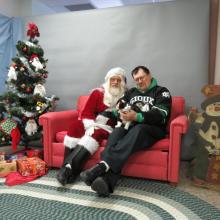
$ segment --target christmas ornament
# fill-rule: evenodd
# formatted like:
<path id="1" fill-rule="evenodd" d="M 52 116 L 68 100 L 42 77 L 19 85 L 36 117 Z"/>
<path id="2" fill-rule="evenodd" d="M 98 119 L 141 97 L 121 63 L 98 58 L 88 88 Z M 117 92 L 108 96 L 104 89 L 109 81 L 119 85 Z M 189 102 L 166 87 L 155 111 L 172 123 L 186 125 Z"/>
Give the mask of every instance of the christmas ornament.
<path id="1" fill-rule="evenodd" d="M 21 71 L 23 72 L 25 69 L 24 67 L 21 67 L 20 70 Z"/>
<path id="2" fill-rule="evenodd" d="M 42 113 L 48 106 L 47 104 L 39 101 L 37 103 L 36 109 L 38 113 Z"/>
<path id="3" fill-rule="evenodd" d="M 36 37 L 36 36 L 39 37 L 40 35 L 39 31 L 38 30 L 38 26 L 37 28 L 36 24 L 32 23 L 29 23 L 28 26 L 27 36 L 31 36 L 29 37 L 32 38 L 32 39 Z"/>
<path id="4" fill-rule="evenodd" d="M 36 116 L 35 115 L 35 113 L 27 111 L 25 111 L 22 107 L 21 111 L 24 116 L 28 117 L 28 118 Z"/>
<path id="5" fill-rule="evenodd" d="M 22 89 L 23 87 L 23 89 L 27 86 L 23 83 L 21 86 Z"/>
<path id="6" fill-rule="evenodd" d="M 6 134 L 6 135 L 10 135 L 12 140 L 12 149 L 15 150 L 16 150 L 17 146 L 20 141 L 20 139 L 21 135 L 16 121 L 10 118 L 9 118 L 2 120 L 0 123 L 0 130 Z"/>
<path id="7" fill-rule="evenodd" d="M 28 49 L 29 48 L 25 47 L 21 50 L 26 53 L 28 50 Z"/>
<path id="8" fill-rule="evenodd" d="M 34 95 L 38 94 L 43 97 L 46 95 L 46 91 L 44 86 L 41 84 L 37 84 L 34 89 L 33 95 L 34 93 Z"/>
<path id="9" fill-rule="evenodd" d="M 22 121 L 25 121 L 26 120 L 26 116 L 23 116 L 22 119 Z"/>
<path id="10" fill-rule="evenodd" d="M 29 41 L 25 41 L 25 44 L 29 47 L 37 47 L 37 45 Z"/>
<path id="11" fill-rule="evenodd" d="M 11 81 L 13 78 L 13 80 L 17 80 L 17 75 L 15 69 L 15 67 L 14 66 L 10 66 L 8 73 L 8 81 Z"/>
<path id="12" fill-rule="evenodd" d="M 26 90 L 27 93 L 31 93 L 31 88 L 29 87 L 27 87 Z"/>
<path id="13" fill-rule="evenodd" d="M 35 54 L 31 55 L 31 56 L 29 60 L 30 63 L 35 67 L 35 71 L 37 71 L 43 69 L 43 65 L 41 64 L 37 55 Z"/>
<path id="14" fill-rule="evenodd" d="M 31 136 L 34 135 L 37 131 L 37 127 L 38 127 L 34 119 L 29 119 L 26 124 L 25 128 L 25 132 L 29 135 L 27 136 Z"/>

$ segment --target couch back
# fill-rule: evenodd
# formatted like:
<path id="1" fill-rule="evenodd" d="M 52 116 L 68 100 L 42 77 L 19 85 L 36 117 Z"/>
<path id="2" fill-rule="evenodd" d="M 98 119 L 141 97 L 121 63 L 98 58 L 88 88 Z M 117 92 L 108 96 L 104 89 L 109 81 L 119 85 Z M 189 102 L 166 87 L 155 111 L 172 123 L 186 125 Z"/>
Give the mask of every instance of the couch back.
<path id="1" fill-rule="evenodd" d="M 185 108 L 185 101 L 184 97 L 180 96 L 173 96 L 172 99 L 172 104 L 171 113 L 170 120 L 172 120 L 178 116 L 184 114 Z"/>
<path id="2" fill-rule="evenodd" d="M 184 114 L 185 106 L 185 101 L 184 97 L 180 96 L 173 96 L 172 99 L 172 104 L 170 120 L 169 121 L 168 126 L 169 128 L 170 121 L 177 117 L 178 116 Z M 79 118 L 81 113 L 85 105 L 88 98 L 88 96 L 79 96 L 77 102 L 77 109 L 79 113 Z"/>
<path id="3" fill-rule="evenodd" d="M 83 95 L 85 96 L 79 96 L 77 102 L 77 107 L 76 105 L 77 109 L 77 110 L 79 114 L 79 118 L 81 118 L 81 113 L 87 101 L 89 96 L 87 95 Z"/>

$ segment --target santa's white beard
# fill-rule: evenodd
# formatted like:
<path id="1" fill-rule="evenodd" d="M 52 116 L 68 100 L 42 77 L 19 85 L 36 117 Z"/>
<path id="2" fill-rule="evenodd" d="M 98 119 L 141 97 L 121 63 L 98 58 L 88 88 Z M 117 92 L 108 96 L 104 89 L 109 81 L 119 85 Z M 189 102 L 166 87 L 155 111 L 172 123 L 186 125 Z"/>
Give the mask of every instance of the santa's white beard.
<path id="1" fill-rule="evenodd" d="M 109 93 L 113 96 L 119 96 L 117 95 L 121 94 L 121 88 L 111 87 L 109 89 Z"/>
<path id="2" fill-rule="evenodd" d="M 125 91 L 125 89 L 122 85 L 120 88 L 115 87 L 111 87 L 110 88 L 109 83 L 105 83 L 103 86 L 105 91 L 104 96 L 104 104 L 110 107 L 111 108 L 115 107 L 117 102 L 119 99 L 120 98 L 121 98 Z"/>

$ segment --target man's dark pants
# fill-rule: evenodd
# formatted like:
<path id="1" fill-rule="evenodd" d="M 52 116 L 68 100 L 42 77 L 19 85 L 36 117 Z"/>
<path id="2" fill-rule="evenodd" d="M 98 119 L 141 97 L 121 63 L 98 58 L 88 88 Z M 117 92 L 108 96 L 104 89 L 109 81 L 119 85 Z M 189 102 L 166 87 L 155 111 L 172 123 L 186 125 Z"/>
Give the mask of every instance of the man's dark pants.
<path id="1" fill-rule="evenodd" d="M 131 154 L 137 151 L 147 149 L 151 147 L 155 142 L 165 137 L 165 132 L 161 129 L 159 127 L 145 124 L 136 124 L 127 130 L 121 127 L 115 128 L 109 137 L 106 146 L 104 150 L 101 154 L 101 159 L 106 162 L 110 167 L 110 171 L 106 173 L 103 177 L 108 183 L 110 188 L 110 191 L 113 192 L 114 187 L 116 184 L 122 170 L 123 166 Z"/>

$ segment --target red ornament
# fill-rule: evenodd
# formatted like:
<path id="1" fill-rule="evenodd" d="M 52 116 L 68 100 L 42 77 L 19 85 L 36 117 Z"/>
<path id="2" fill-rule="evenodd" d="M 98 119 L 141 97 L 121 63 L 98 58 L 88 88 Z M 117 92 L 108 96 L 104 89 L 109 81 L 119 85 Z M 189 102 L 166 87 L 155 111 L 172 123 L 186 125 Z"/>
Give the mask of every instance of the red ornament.
<path id="1" fill-rule="evenodd" d="M 27 46 L 26 48 L 25 46 L 22 50 L 24 51 L 22 52 L 27 52 L 28 50 Z"/>
<path id="2" fill-rule="evenodd" d="M 15 70 L 17 67 L 17 66 L 14 62 L 11 66 L 14 67 Z"/>
<path id="3" fill-rule="evenodd" d="M 32 39 L 36 37 L 36 36 L 39 37 L 40 35 L 39 31 L 38 30 L 38 26 L 37 28 L 36 24 L 32 23 L 29 23 L 28 26 L 27 36 L 31 36 L 29 37 L 32 38 Z"/>
<path id="4" fill-rule="evenodd" d="M 31 92 L 31 88 L 29 87 L 27 87 L 26 90 L 27 93 L 30 93 Z"/>

